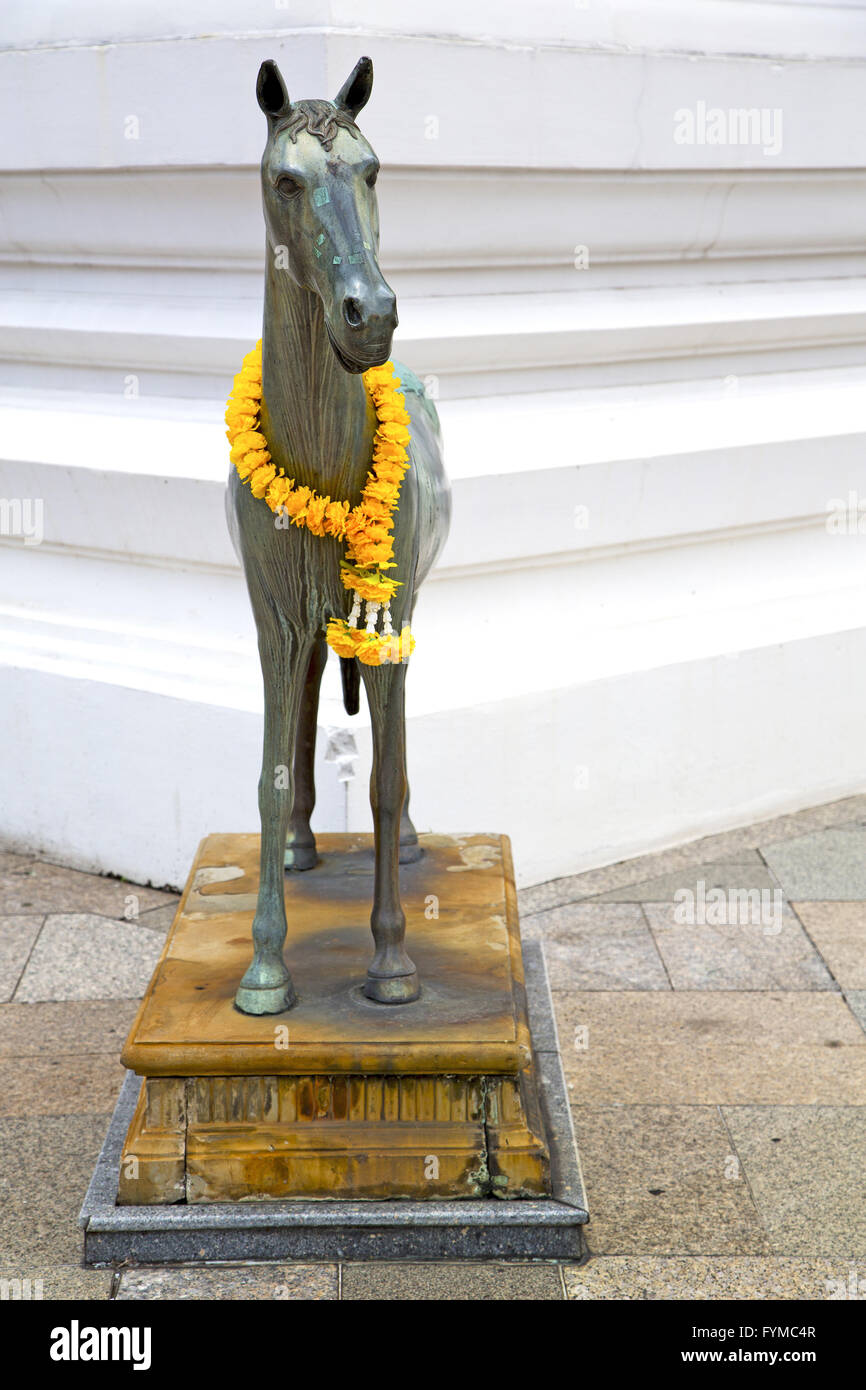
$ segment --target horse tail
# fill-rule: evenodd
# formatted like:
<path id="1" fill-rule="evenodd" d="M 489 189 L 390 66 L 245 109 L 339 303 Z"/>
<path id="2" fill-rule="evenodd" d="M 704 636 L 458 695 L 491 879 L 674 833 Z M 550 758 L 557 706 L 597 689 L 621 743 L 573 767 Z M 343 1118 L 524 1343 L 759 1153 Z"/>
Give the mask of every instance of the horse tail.
<path id="1" fill-rule="evenodd" d="M 359 698 L 360 678 L 357 659 L 353 657 L 346 658 L 340 657 L 340 664 L 344 707 L 347 714 L 354 715 L 358 713 L 360 705 Z"/>

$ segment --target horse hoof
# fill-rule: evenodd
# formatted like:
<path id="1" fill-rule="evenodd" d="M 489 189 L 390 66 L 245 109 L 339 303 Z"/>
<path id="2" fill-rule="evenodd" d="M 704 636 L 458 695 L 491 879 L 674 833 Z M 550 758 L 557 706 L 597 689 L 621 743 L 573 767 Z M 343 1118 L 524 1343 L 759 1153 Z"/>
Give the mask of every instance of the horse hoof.
<path id="1" fill-rule="evenodd" d="M 315 844 L 309 846 L 301 845 L 290 845 L 286 848 L 284 860 L 284 867 L 286 871 L 305 871 L 313 868 L 319 862 Z"/>
<path id="2" fill-rule="evenodd" d="M 412 1002 L 420 997 L 420 984 L 416 972 L 411 975 L 387 978 L 379 978 L 368 975 L 364 985 L 363 992 L 368 999 L 384 1004 L 397 1005 Z"/>
<path id="3" fill-rule="evenodd" d="M 279 986 L 262 988 L 250 987 L 241 985 L 236 994 L 234 1002 L 236 1008 L 241 1012 L 249 1015 L 258 1016 L 282 1013 L 292 1008 L 298 1001 L 291 979 Z"/>
<path id="4" fill-rule="evenodd" d="M 407 864 L 416 862 L 423 856 L 423 850 L 418 840 L 409 842 L 401 843 L 399 847 L 399 864 Z"/>

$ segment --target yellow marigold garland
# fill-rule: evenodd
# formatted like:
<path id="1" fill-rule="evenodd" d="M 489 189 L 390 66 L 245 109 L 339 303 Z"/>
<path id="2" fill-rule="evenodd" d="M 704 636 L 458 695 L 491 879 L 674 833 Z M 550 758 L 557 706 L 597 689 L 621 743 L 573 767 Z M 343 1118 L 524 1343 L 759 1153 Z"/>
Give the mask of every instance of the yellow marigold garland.
<path id="1" fill-rule="evenodd" d="M 406 660 L 415 644 L 407 625 L 399 636 L 393 633 L 389 606 L 400 582 L 385 572 L 395 568 L 393 557 L 393 515 L 398 506 L 401 482 L 408 467 L 409 417 L 392 362 L 368 371 L 362 376 L 375 408 L 378 424 L 373 443 L 372 464 L 358 505 L 321 496 L 309 487 L 299 486 L 273 463 L 258 422 L 262 389 L 262 340 L 245 356 L 228 402 L 225 417 L 233 462 L 242 481 L 248 482 L 253 496 L 265 500 L 272 511 L 286 515 L 295 526 L 304 526 L 315 536 L 330 536 L 346 543 L 346 555 L 341 565 L 341 582 L 354 596 L 348 619 L 330 618 L 326 633 L 328 643 L 339 656 L 356 657 L 364 664 L 377 665 Z M 362 602 L 366 604 L 366 627 L 360 627 Z M 381 614 L 382 633 L 375 630 Z"/>

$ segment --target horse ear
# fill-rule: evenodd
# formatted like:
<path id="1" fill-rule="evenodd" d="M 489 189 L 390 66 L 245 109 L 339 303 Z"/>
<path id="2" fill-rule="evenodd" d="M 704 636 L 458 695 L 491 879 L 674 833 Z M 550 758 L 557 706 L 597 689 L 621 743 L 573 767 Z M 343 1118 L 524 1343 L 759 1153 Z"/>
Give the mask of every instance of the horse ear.
<path id="1" fill-rule="evenodd" d="M 275 61 L 269 59 L 262 63 L 257 77 L 256 93 L 259 106 L 270 121 L 286 114 L 292 105 L 283 79 Z"/>
<path id="2" fill-rule="evenodd" d="M 341 88 L 335 99 L 335 105 L 349 113 L 354 121 L 366 104 L 371 94 L 373 79 L 373 64 L 369 57 L 363 56 L 359 60 L 349 77 Z"/>

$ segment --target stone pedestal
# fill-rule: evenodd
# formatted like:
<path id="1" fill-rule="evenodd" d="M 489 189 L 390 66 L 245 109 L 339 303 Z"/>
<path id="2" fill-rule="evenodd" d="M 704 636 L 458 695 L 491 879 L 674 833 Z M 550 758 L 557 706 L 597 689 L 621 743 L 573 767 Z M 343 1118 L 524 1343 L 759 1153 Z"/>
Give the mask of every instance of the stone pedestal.
<path id="1" fill-rule="evenodd" d="M 124 1049 L 123 1062 L 145 1079 L 121 1155 L 117 1204 L 135 1206 L 316 1199 L 443 1201 L 491 1198 L 538 1199 L 552 1194 L 550 1154 L 528 1024 L 519 928 L 508 840 L 495 835 L 422 836 L 422 859 L 401 869 L 401 893 L 407 920 L 407 944 L 421 979 L 421 997 L 413 1004 L 390 1007 L 368 1001 L 361 991 L 373 945 L 369 925 L 373 878 L 371 835 L 320 835 L 320 863 L 310 871 L 286 875 L 287 937 L 285 953 L 299 999 L 296 1007 L 282 1015 L 252 1018 L 234 1009 L 233 996 L 251 955 L 250 929 L 256 900 L 259 848 L 257 835 L 211 835 L 202 843 L 159 964 Z"/>

